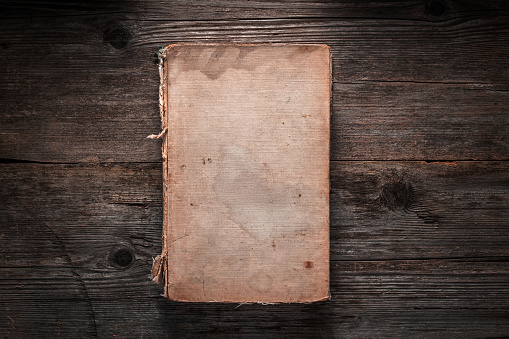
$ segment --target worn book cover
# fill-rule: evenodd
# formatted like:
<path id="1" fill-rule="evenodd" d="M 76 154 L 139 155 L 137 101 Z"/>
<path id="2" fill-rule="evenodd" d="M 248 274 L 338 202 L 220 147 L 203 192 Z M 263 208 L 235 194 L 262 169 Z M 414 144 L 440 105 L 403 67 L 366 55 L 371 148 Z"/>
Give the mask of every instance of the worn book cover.
<path id="1" fill-rule="evenodd" d="M 329 161 L 331 62 L 328 45 L 258 44 L 175 44 L 160 51 L 161 73 L 160 101 L 162 121 L 164 189 L 164 222 L 162 255 L 154 259 L 153 280 L 165 283 L 165 296 L 172 300 L 196 302 L 255 302 L 266 303 L 309 302 L 329 299 Z"/>

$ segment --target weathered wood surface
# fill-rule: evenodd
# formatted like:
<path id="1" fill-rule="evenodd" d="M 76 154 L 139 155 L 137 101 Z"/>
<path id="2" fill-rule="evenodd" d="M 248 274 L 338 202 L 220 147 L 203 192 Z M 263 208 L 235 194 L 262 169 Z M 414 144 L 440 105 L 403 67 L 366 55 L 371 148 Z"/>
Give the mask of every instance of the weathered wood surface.
<path id="1" fill-rule="evenodd" d="M 332 301 L 311 305 L 250 306 L 174 303 L 159 297 L 163 289 L 149 280 L 152 257 L 160 252 L 162 213 L 160 164 L 104 164 L 98 165 L 2 164 L 2 184 L 0 195 L 4 204 L 0 216 L 4 220 L 0 240 L 1 301 L 5 304 L 0 330 L 14 337 L 44 333 L 67 336 L 77 332 L 104 337 L 112 334 L 129 337 L 196 334 L 221 337 L 225 335 L 266 335 L 270 337 L 295 334 L 349 337 L 378 335 L 425 334 L 427 330 L 450 335 L 470 334 L 498 336 L 508 333 L 507 311 L 509 307 L 509 251 L 507 178 L 508 162 L 458 162 L 453 164 L 417 162 L 333 162 L 331 170 L 331 281 Z"/>
<path id="2" fill-rule="evenodd" d="M 454 18 L 438 21 L 413 18 L 401 21 L 389 18 L 347 19 L 316 18 L 256 20 L 207 20 L 191 21 L 149 20 L 146 12 L 140 20 L 122 20 L 123 14 L 51 16 L 3 19 L 0 34 L 0 91 L 3 97 L 3 113 L 1 117 L 0 158 L 48 162 L 99 162 L 160 161 L 160 153 L 153 143 L 146 143 L 145 137 L 160 130 L 157 115 L 158 76 L 152 55 L 159 45 L 180 42 L 308 42 L 330 44 L 333 59 L 334 95 L 331 157 L 335 160 L 502 160 L 509 154 L 505 128 L 509 122 L 505 109 L 509 104 L 509 56 L 508 11 L 461 12 L 459 7 Z M 424 16 L 425 5 L 420 4 Z"/>
<path id="3" fill-rule="evenodd" d="M 367 19 L 415 20 L 422 21 L 443 21 L 476 15 L 491 16 L 509 8 L 509 4 L 503 0 L 494 0 L 487 2 L 480 2 L 475 0 L 439 1 L 394 0 L 390 1 L 365 0 L 361 1 L 343 0 L 318 0 L 314 1 L 298 0 L 294 1 L 278 0 L 259 0 L 246 2 L 245 0 L 214 0 L 205 2 L 201 1 L 171 0 L 156 1 L 138 0 L 126 2 L 121 0 L 93 3 L 71 1 L 50 3 L 36 3 L 29 1 L 10 0 L 1 2 L 0 6 L 2 18 L 19 18 L 75 16 L 96 15 L 114 15 L 123 19 L 144 20 L 160 20 L 164 21 L 185 20 L 252 19 L 323 17 L 332 18 Z"/>
<path id="4" fill-rule="evenodd" d="M 133 1 L 32 3 L 15 1 L 0 3 L 0 229 L 0 336 L 5 337 L 327 337 L 509 337 L 509 170 L 508 166 L 509 48 L 509 4 L 505 1 L 238 1 Z M 160 143 L 144 137 L 159 130 L 157 97 L 158 75 L 152 55 L 160 44 L 195 42 L 317 42 L 331 45 L 334 68 L 331 163 L 331 301 L 313 304 L 265 305 L 192 304 L 171 302 L 160 296 L 163 288 L 150 282 L 151 258 L 161 252 L 162 194 Z"/>

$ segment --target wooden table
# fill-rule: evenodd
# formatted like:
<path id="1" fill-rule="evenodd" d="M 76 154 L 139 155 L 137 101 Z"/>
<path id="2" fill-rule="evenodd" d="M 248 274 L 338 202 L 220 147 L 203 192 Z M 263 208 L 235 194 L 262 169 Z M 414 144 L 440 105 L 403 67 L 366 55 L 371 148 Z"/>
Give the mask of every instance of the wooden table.
<path id="1" fill-rule="evenodd" d="M 0 6 L 0 204 L 0 335 L 9 338 L 55 337 L 147 338 L 170 337 L 268 337 L 338 337 L 433 337 L 452 338 L 509 336 L 509 172 L 508 133 L 509 81 L 509 3 L 505 1 L 434 0 L 428 1 L 287 1 L 274 0 L 148 1 L 104 1 L 94 5 L 83 2 L 3 2 Z M 162 216 L 162 191 L 160 142 L 145 137 L 159 131 L 157 64 L 153 54 L 159 46 L 180 42 L 278 42 L 325 43 L 331 46 L 334 68 L 331 165 L 331 301 L 310 304 L 252 305 L 171 302 L 160 296 L 163 288 L 150 282 L 152 258 L 161 252 Z"/>

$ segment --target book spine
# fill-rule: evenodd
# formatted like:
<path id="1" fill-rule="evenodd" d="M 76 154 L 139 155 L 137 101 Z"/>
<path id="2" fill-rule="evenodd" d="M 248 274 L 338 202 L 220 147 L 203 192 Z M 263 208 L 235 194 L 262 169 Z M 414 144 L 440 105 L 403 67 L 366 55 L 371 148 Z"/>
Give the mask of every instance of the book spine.
<path id="1" fill-rule="evenodd" d="M 153 259 L 153 265 L 152 269 L 153 281 L 159 284 L 165 282 L 164 286 L 164 297 L 168 296 L 167 290 L 168 272 L 166 237 L 167 233 L 168 221 L 167 201 L 168 197 L 168 175 L 167 152 L 168 143 L 167 134 L 167 93 L 166 84 L 167 82 L 165 70 L 167 66 L 166 57 L 167 48 L 159 49 L 158 53 L 159 63 L 158 62 L 160 80 L 159 89 L 159 105 L 161 121 L 161 132 L 157 135 L 151 135 L 147 137 L 151 139 L 162 138 L 163 142 L 162 147 L 163 173 L 163 215 L 162 254 Z"/>

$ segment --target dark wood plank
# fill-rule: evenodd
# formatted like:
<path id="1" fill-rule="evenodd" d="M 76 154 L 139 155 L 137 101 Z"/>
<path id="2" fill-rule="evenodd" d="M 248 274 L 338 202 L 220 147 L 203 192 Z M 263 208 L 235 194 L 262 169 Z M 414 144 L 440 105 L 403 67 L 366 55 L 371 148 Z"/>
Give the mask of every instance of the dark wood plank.
<path id="1" fill-rule="evenodd" d="M 162 176 L 160 164 L 113 166 L 69 166 L 12 164 L 3 166 L 0 170 L 0 200 L 2 204 L 0 211 L 1 228 L 0 239 L 0 332 L 8 337 L 110 337 L 108 318 L 111 312 L 107 307 L 101 313 L 93 302 L 98 299 L 115 309 L 118 300 L 124 300 L 125 311 L 119 313 L 126 319 L 135 319 L 136 310 L 129 308 L 125 301 L 152 293 L 151 297 L 157 296 L 158 286 L 151 286 L 149 261 L 161 248 L 162 210 Z M 135 336 L 136 331 L 130 332 L 130 321 L 119 322 L 123 327 L 123 336 Z M 150 321 L 147 313 L 143 321 Z M 113 330 L 119 324 L 113 324 Z M 98 297 L 97 290 L 102 291 Z M 147 322 L 146 327 L 152 326 Z"/>
<path id="2" fill-rule="evenodd" d="M 106 14 L 114 14 L 125 19 L 148 20 L 211 20 L 234 19 L 287 18 L 326 17 L 331 18 L 413 20 L 420 21 L 442 21 L 449 20 L 459 17 L 477 15 L 481 12 L 484 16 L 509 9 L 507 2 L 503 0 L 483 2 L 472 0 L 449 1 L 435 0 L 428 1 L 410 0 L 381 1 L 365 0 L 361 1 L 343 0 L 323 0 L 313 1 L 299 0 L 295 1 L 277 0 L 259 0 L 246 2 L 245 0 L 220 0 L 206 1 L 166 0 L 157 2 L 144 0 L 126 2 L 119 0 L 103 2 L 76 2 L 72 1 L 58 2 L 40 2 L 22 1 L 3 1 L 0 5 L 0 18 L 26 18 L 97 15 Z"/>
<path id="3" fill-rule="evenodd" d="M 482 89 L 472 85 L 361 82 L 357 84 L 334 84 L 334 109 L 331 128 L 331 159 L 336 160 L 412 160 L 416 159 L 449 160 L 506 160 L 509 153 L 508 134 L 509 119 L 505 109 L 509 104 L 509 92 Z M 133 80 L 131 84 L 111 84 L 130 88 L 130 99 L 115 98 L 115 94 L 101 102 L 91 99 L 100 94 L 91 94 L 88 100 L 75 95 L 75 91 L 85 91 L 85 80 L 69 93 L 61 95 L 53 89 L 42 90 L 36 97 L 42 101 L 38 104 L 31 99 L 20 101 L 21 94 L 12 93 L 12 99 L 4 100 L 7 113 L 0 116 L 0 158 L 20 160 L 59 162 L 84 162 L 147 161 L 160 162 L 160 142 L 146 139 L 147 135 L 158 132 L 160 127 L 155 93 L 149 93 L 157 90 L 157 84 L 137 89 Z M 37 109 L 26 111 L 25 106 L 36 105 Z M 119 86 L 106 91 L 120 92 Z"/>
<path id="4" fill-rule="evenodd" d="M 346 82 L 362 80 L 473 83 L 484 85 L 498 85 L 507 90 L 507 73 L 505 69 L 509 52 L 508 10 L 492 10 L 483 12 L 458 11 L 458 17 L 445 21 L 397 20 L 378 18 L 329 18 L 218 20 L 158 20 L 138 18 L 121 18 L 116 14 L 22 18 L 7 18 L 1 22 L 0 38 L 2 42 L 2 60 L 10 62 L 4 66 L 20 75 L 35 70 L 35 75 L 42 71 L 50 72 L 47 64 L 51 63 L 55 71 L 73 71 L 96 69 L 102 73 L 112 73 L 115 69 L 128 67 L 146 70 L 152 65 L 151 55 L 156 51 L 158 45 L 183 42 L 221 42 L 262 43 L 278 42 L 325 43 L 332 46 L 335 81 Z"/>
<path id="5" fill-rule="evenodd" d="M 129 44 L 131 49 L 144 48 L 162 43 L 193 42 L 284 43 L 288 42 L 303 43 L 324 43 L 331 46 L 333 65 L 334 81 L 344 83 L 369 80 L 381 81 L 440 82 L 484 84 L 507 90 L 507 73 L 502 66 L 508 64 L 509 47 L 508 16 L 503 10 L 491 16 L 468 16 L 444 22 L 373 20 L 313 19 L 295 19 L 224 21 L 174 22 L 156 21 L 139 21 L 132 39 Z"/>
<path id="6" fill-rule="evenodd" d="M 71 293 L 63 287 L 74 282 L 61 279 L 47 279 L 41 282 L 37 277 L 18 279 L 25 285 L 17 290 L 12 286 L 3 286 L 0 293 L 4 291 L 17 300 L 9 299 L 10 310 L 4 314 L 10 316 L 18 327 L 12 328 L 9 323 L 0 323 L 0 331 L 17 338 L 21 334 L 37 336 L 51 336 L 77 334 L 85 336 L 94 327 L 89 310 L 74 310 L 80 302 L 90 302 L 99 337 L 117 336 L 122 337 L 265 337 L 269 338 L 288 337 L 320 338 L 343 337 L 350 338 L 369 337 L 375 334 L 379 337 L 459 337 L 472 336 L 485 337 L 506 336 L 509 330 L 507 306 L 509 290 L 507 276 L 509 269 L 508 263 L 439 260 L 430 262 L 415 261 L 341 262 L 333 263 L 333 297 L 331 301 L 309 304 L 263 305 L 247 305 L 203 303 L 180 303 L 168 301 L 159 295 L 159 288 L 151 283 L 141 271 L 149 270 L 149 262 L 140 267 L 130 266 L 123 275 L 137 276 L 136 280 L 122 279 L 118 272 L 103 272 L 100 280 L 88 272 L 80 273 L 88 287 L 90 297 L 88 301 L 77 298 L 69 300 L 64 297 Z M 38 327 L 31 326 L 30 315 L 34 318 Z M 70 322 L 79 317 L 82 323 Z"/>
<path id="7" fill-rule="evenodd" d="M 152 11 L 162 14 L 171 11 L 148 2 L 139 2 L 149 7 L 144 15 L 136 6 L 123 11 L 119 3 L 107 4 L 97 10 L 85 4 L 47 4 L 31 7 L 37 13 L 17 19 L 15 13 L 0 23 L 0 91 L 3 103 L 0 118 L 0 158 L 48 162 L 160 162 L 159 143 L 145 141 L 144 137 L 159 130 L 157 99 L 158 76 L 152 55 L 158 45 L 180 42 L 283 42 L 327 43 L 331 46 L 335 77 L 332 157 L 336 160 L 387 159 L 396 160 L 507 159 L 507 116 L 503 108 L 508 105 L 509 49 L 509 24 L 506 11 L 495 11 L 495 7 L 504 8 L 503 3 L 491 3 L 480 12 L 473 12 L 473 3 L 447 3 L 447 13 L 455 17 L 445 20 L 395 20 L 384 18 L 379 6 L 390 6 L 414 13 L 422 3 L 391 3 L 384 5 L 369 1 L 365 10 L 375 14 L 375 18 L 320 18 L 206 21 L 207 13 L 197 21 L 150 20 Z M 338 3 L 347 13 L 355 13 L 361 6 Z M 14 12 L 27 6 L 7 3 Z M 306 12 L 309 8 L 297 2 L 296 9 Z M 265 6 L 279 8 L 281 4 L 269 2 Z M 62 15 L 41 15 L 46 11 L 57 14 L 60 8 Z M 329 8 L 330 2 L 315 4 Z"/>
<path id="8" fill-rule="evenodd" d="M 509 153 L 508 133 L 509 119 L 506 108 L 509 103 L 509 92 L 490 89 L 475 85 L 440 84 L 360 82 L 356 84 L 334 84 L 333 100 L 334 110 L 331 126 L 331 158 L 335 160 L 440 160 L 463 159 L 488 160 L 506 160 Z"/>
<path id="9" fill-rule="evenodd" d="M 386 321 L 370 317 L 370 322 L 382 329 L 382 336 L 401 335 L 401 332 L 383 332 L 388 328 L 411 331 L 410 337 L 418 335 L 417 327 L 427 332 L 425 336 L 435 335 L 442 336 L 437 328 L 443 327 L 450 336 L 464 336 L 462 329 L 470 326 L 471 336 L 490 336 L 495 334 L 482 333 L 480 322 L 504 323 L 508 317 L 506 302 L 481 306 L 488 293 L 500 301 L 506 299 L 504 289 L 483 284 L 478 278 L 497 275 L 501 267 L 482 272 L 482 267 L 489 266 L 500 260 L 502 267 L 507 265 L 507 254 L 505 250 L 509 241 L 504 235 L 508 227 L 507 216 L 501 217 L 498 211 L 507 208 L 507 179 L 502 168 L 505 163 L 455 162 L 351 162 L 335 162 L 332 167 L 331 187 L 331 200 L 337 208 L 330 216 L 341 220 L 356 215 L 357 221 L 343 223 L 338 220 L 339 227 L 334 227 L 331 244 L 339 244 L 338 252 L 357 258 L 366 255 L 368 262 L 337 263 L 341 273 L 355 277 L 354 283 L 341 283 L 335 290 L 342 295 L 351 288 L 351 297 L 364 306 L 381 313 L 383 308 L 387 313 Z M 424 257 L 457 257 L 461 259 L 369 262 L 377 256 L 384 258 L 401 258 L 419 253 Z M 370 282 L 377 281 L 381 290 L 377 292 L 370 284 L 370 292 L 359 292 L 365 282 L 361 276 L 367 268 Z M 459 267 L 466 270 L 472 268 L 475 275 L 460 283 L 457 279 Z M 392 312 L 393 297 L 408 308 L 397 315 Z M 407 292 L 406 287 L 414 287 L 422 283 L 433 290 Z M 500 275 L 500 286 L 507 286 L 507 279 Z M 461 290 L 471 288 L 482 288 L 486 292 Z M 405 272 L 411 277 L 401 279 L 398 273 Z M 432 317 L 432 313 L 438 316 L 435 320 L 426 320 L 426 315 Z M 398 317 L 413 321 L 410 327 Z M 385 209 L 390 214 L 380 215 L 380 208 Z M 422 219 L 418 228 L 413 222 L 417 219 Z M 365 293 L 370 294 L 369 301 L 364 301 Z M 382 305 L 373 305 L 382 298 Z M 362 241 L 365 235 L 370 239 L 366 242 Z M 387 269 L 395 275 L 387 276 Z M 355 164 L 354 169 L 349 168 L 349 164 Z M 380 223 L 378 227 L 367 226 Z M 461 323 L 468 320 L 468 326 Z M 496 248 L 503 250 L 497 253 Z M 470 261 L 463 256 L 471 257 Z"/>
<path id="10" fill-rule="evenodd" d="M 158 43 L 182 41 L 230 41 L 325 42 L 331 45 L 335 68 L 332 144 L 332 159 L 337 160 L 450 160 L 487 160 L 508 159 L 507 130 L 508 120 L 505 108 L 509 103 L 508 87 L 509 39 L 507 17 L 495 16 L 481 23 L 475 20 L 452 24 L 454 28 L 438 27 L 433 23 L 398 23 L 323 21 L 294 21 L 290 20 L 234 22 L 129 22 L 135 32 L 124 48 L 117 49 L 104 41 L 103 33 L 110 30 L 107 18 L 81 18 L 79 24 L 70 22 L 70 18 L 51 18 L 26 26 L 26 20 L 14 20 L 0 32 L 5 47 L 0 51 L 2 105 L 0 144 L 0 158 L 49 162 L 160 162 L 159 142 L 145 140 L 146 135 L 159 131 L 157 99 L 158 74 L 151 54 Z M 457 34 L 461 34 L 463 43 L 452 44 Z M 395 46 L 404 45 L 405 53 Z"/>
<path id="11" fill-rule="evenodd" d="M 161 297 L 162 288 L 150 281 L 152 257 L 160 253 L 162 225 L 161 164 L 99 164 L 95 165 L 17 164 L 1 164 L 0 217 L 3 222 L 0 238 L 0 297 L 2 301 L 0 331 L 11 337 L 47 335 L 127 336 L 279 337 L 283 336 L 316 337 L 413 336 L 425 337 L 432 333 L 438 336 L 502 336 L 509 333 L 509 250 L 507 178 L 508 162 L 460 162 L 454 163 L 341 161 L 331 163 L 331 288 L 333 301 L 308 305 L 242 305 L 174 303 Z"/>
<path id="12" fill-rule="evenodd" d="M 449 163 L 403 162 L 333 162 L 331 172 L 331 256 L 337 260 L 355 260 L 446 258 L 489 256 L 509 256 L 508 212 L 507 179 L 507 162 L 474 162 Z M 16 164 L 2 164 L 4 214 L 19 228 L 22 219 L 25 228 L 58 225 L 63 239 L 72 241 L 82 259 L 91 258 L 103 250 L 105 259 L 111 243 L 121 242 L 128 247 L 133 242 L 147 245 L 156 243 L 158 247 L 161 237 L 162 210 L 161 201 L 161 164 L 61 165 Z M 19 242 L 4 254 L 4 259 L 16 264 L 17 255 L 24 256 L 24 252 L 11 251 L 29 240 L 16 238 Z M 83 245 L 82 241 L 93 242 L 96 254 L 89 253 L 90 245 Z M 126 233 L 133 232 L 133 238 L 125 242 Z M 115 236 L 106 242 L 108 236 Z"/>
<path id="13" fill-rule="evenodd" d="M 363 259 L 368 260 L 414 258 L 440 258 L 497 256 L 507 257 L 509 241 L 509 217 L 507 187 L 507 162 L 470 162 L 333 162 L 331 169 L 331 232 L 331 256 L 336 259 Z"/>

